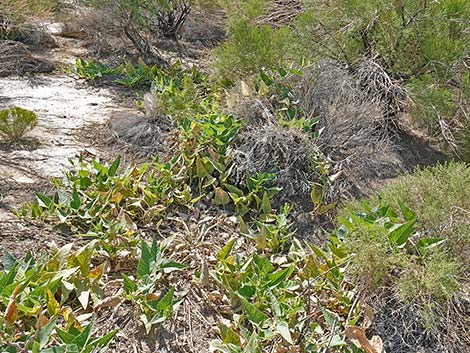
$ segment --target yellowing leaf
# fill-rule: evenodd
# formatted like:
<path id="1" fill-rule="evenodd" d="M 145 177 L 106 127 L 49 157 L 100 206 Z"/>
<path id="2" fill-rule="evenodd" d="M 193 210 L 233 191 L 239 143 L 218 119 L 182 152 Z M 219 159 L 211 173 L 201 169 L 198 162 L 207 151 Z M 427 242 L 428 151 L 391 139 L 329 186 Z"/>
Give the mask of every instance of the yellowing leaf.
<path id="1" fill-rule="evenodd" d="M 321 185 L 317 184 L 313 184 L 312 187 L 312 189 L 310 195 L 312 202 L 313 203 L 315 208 L 316 208 L 322 203 L 324 195 L 324 189 Z"/>
<path id="2" fill-rule="evenodd" d="M 118 192 L 112 196 L 111 201 L 112 202 L 117 203 L 115 204 L 119 204 L 123 198 L 123 195 L 120 193 Z"/>
<path id="3" fill-rule="evenodd" d="M 12 295 L 9 300 L 9 302 L 6 308 L 5 313 L 4 319 L 7 326 L 11 326 L 16 320 L 18 316 L 18 313 L 16 300 L 17 296 L 21 289 L 22 285 L 20 283 L 15 289 Z"/>
<path id="4" fill-rule="evenodd" d="M 261 204 L 261 211 L 266 214 L 271 213 L 272 209 L 271 203 L 268 194 L 265 192 L 264 191 L 263 198 Z"/>
<path id="5" fill-rule="evenodd" d="M 242 81 L 241 82 L 241 88 L 242 94 L 246 97 L 250 96 L 251 95 L 251 91 L 250 88 L 246 82 Z"/>
<path id="6" fill-rule="evenodd" d="M 230 202 L 230 198 L 227 192 L 224 191 L 221 187 L 217 187 L 214 192 L 215 192 L 215 203 L 218 205 L 225 205 L 229 203 Z"/>
<path id="7" fill-rule="evenodd" d="M 59 314 L 60 312 L 60 305 L 55 298 L 54 295 L 50 290 L 50 289 L 46 287 L 47 308 L 47 312 L 48 312 L 50 316 L 55 316 Z"/>

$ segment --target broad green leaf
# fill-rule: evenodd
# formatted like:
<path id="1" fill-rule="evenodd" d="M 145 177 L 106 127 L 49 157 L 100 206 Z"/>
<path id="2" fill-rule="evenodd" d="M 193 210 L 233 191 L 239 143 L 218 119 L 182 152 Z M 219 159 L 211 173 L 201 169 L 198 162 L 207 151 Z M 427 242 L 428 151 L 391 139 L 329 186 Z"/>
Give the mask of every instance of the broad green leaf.
<path id="1" fill-rule="evenodd" d="M 175 289 L 176 288 L 172 287 L 171 288 L 159 302 L 158 302 L 156 307 L 158 311 L 162 312 L 165 317 L 170 317 L 173 311 L 173 306 L 174 302 L 173 301 Z"/>
<path id="2" fill-rule="evenodd" d="M 110 177 L 114 177 L 120 164 L 121 156 L 118 156 L 110 167 L 109 166 L 108 174 Z"/>
<path id="3" fill-rule="evenodd" d="M 67 344 L 71 344 L 75 338 L 75 336 L 65 331 L 64 331 L 58 327 L 56 327 L 55 330 L 57 335 L 63 343 Z"/>
<path id="4" fill-rule="evenodd" d="M 336 246 L 336 245 L 330 242 L 327 245 L 333 253 L 336 256 L 341 259 L 343 259 L 347 257 L 348 256 L 348 252 L 340 245 Z"/>
<path id="5" fill-rule="evenodd" d="M 53 200 L 50 198 L 38 192 L 35 193 L 35 194 L 38 200 L 39 206 L 49 209 L 53 203 Z"/>
<path id="6" fill-rule="evenodd" d="M 74 188 L 72 193 L 72 197 L 70 203 L 70 207 L 73 209 L 77 210 L 81 207 L 82 203 L 81 199 L 76 189 Z"/>
<path id="7" fill-rule="evenodd" d="M 243 285 L 237 292 L 238 294 L 248 299 L 252 297 L 256 292 L 256 287 L 255 287 L 251 285 Z"/>
<path id="8" fill-rule="evenodd" d="M 278 321 L 276 325 L 276 332 L 280 334 L 282 338 L 288 342 L 289 344 L 293 344 L 293 340 L 292 339 L 290 330 L 288 324 L 284 321 Z"/>
<path id="9" fill-rule="evenodd" d="M 293 272 L 295 268 L 294 264 L 291 264 L 290 266 L 271 275 L 269 275 L 269 277 L 270 281 L 266 284 L 270 289 L 274 288 L 279 284 L 284 281 L 288 279 Z"/>
<path id="10" fill-rule="evenodd" d="M 417 247 L 418 251 L 422 256 L 426 255 L 427 251 L 432 248 L 436 247 L 442 244 L 447 241 L 447 238 L 422 238 L 418 240 Z"/>
<path id="11" fill-rule="evenodd" d="M 54 329 L 56 324 L 57 318 L 52 319 L 48 324 L 41 328 L 41 329 L 38 335 L 37 340 L 39 343 L 39 348 L 41 349 L 46 346 L 50 339 L 50 337 Z"/>
<path id="12" fill-rule="evenodd" d="M 140 260 L 138 264 L 137 273 L 138 278 L 142 278 L 143 276 L 151 274 L 152 270 L 152 266 L 154 263 L 154 258 L 152 254 L 152 250 L 150 246 L 144 241 L 142 239 L 141 246 L 141 256 Z"/>
<path id="13" fill-rule="evenodd" d="M 255 267 L 257 274 L 262 275 L 266 275 L 272 273 L 275 269 L 268 258 L 265 256 L 260 256 L 255 253 L 254 255 L 253 253 L 253 263 Z"/>
<path id="14" fill-rule="evenodd" d="M 175 261 L 168 260 L 164 261 L 163 261 L 160 267 L 163 273 L 169 273 L 174 271 L 183 269 L 187 268 L 187 265 Z"/>
<path id="15" fill-rule="evenodd" d="M 220 261 L 227 259 L 228 255 L 229 256 L 236 241 L 236 238 L 233 238 L 219 251 L 217 255 L 217 259 Z"/>
<path id="16" fill-rule="evenodd" d="M 116 330 L 113 330 L 104 336 L 94 340 L 92 342 L 90 345 L 95 347 L 99 347 L 106 348 L 114 337 L 119 331 L 119 329 L 114 329 Z"/>
<path id="17" fill-rule="evenodd" d="M 331 311 L 325 308 L 321 308 L 322 313 L 325 320 L 330 328 L 334 328 L 333 327 L 337 322 L 337 315 Z"/>
<path id="18" fill-rule="evenodd" d="M 12 284 L 17 274 L 18 269 L 18 265 L 8 271 L 8 273 L 2 277 L 0 277 L 0 294 L 2 294 L 6 287 Z"/>
<path id="19" fill-rule="evenodd" d="M 255 324 L 260 325 L 262 325 L 268 318 L 268 316 L 261 311 L 252 304 L 250 304 L 247 300 L 242 297 L 238 297 L 242 305 L 243 309 L 247 316 L 248 320 Z"/>
<path id="20" fill-rule="evenodd" d="M 401 248 L 405 246 L 409 238 L 412 234 L 414 230 L 414 226 L 415 222 L 414 220 L 400 225 L 396 225 L 391 228 L 389 233 L 388 236 L 392 245 Z"/>
<path id="21" fill-rule="evenodd" d="M 238 334 L 233 330 L 229 327 L 222 323 L 219 325 L 220 333 L 221 337 L 224 344 L 233 344 L 240 347 L 241 343 L 240 338 Z"/>
<path id="22" fill-rule="evenodd" d="M 273 80 L 262 70 L 260 72 L 260 76 L 263 81 L 267 86 L 271 86 L 273 84 Z"/>
<path id="23" fill-rule="evenodd" d="M 411 221 L 416 220 L 416 213 L 411 210 L 405 205 L 400 201 L 398 201 L 398 203 L 405 219 L 407 221 Z"/>
<path id="24" fill-rule="evenodd" d="M 4 270 L 8 272 L 9 271 L 15 267 L 18 263 L 18 261 L 8 250 L 4 249 L 3 250 L 2 262 Z"/>
<path id="25" fill-rule="evenodd" d="M 229 193 L 230 194 L 234 194 L 234 196 L 230 195 L 233 198 L 237 196 L 239 197 L 243 197 L 244 193 L 242 190 L 230 184 L 223 184 L 224 189 L 226 189 Z"/>
<path id="26" fill-rule="evenodd" d="M 89 341 L 91 337 L 92 330 L 94 325 L 94 320 L 92 320 L 84 329 L 81 333 L 72 340 L 71 344 L 75 344 L 76 345 L 80 348 L 82 349 L 86 346 Z"/>
<path id="27" fill-rule="evenodd" d="M 137 291 L 138 288 L 136 283 L 126 275 L 123 273 L 120 274 L 122 275 L 124 282 L 124 289 L 126 293 L 127 294 L 129 295 Z"/>
<path id="28" fill-rule="evenodd" d="M 271 304 L 271 308 L 273 312 L 276 317 L 280 317 L 282 315 L 281 306 L 279 301 L 273 294 L 269 289 L 267 292 L 270 299 Z"/>

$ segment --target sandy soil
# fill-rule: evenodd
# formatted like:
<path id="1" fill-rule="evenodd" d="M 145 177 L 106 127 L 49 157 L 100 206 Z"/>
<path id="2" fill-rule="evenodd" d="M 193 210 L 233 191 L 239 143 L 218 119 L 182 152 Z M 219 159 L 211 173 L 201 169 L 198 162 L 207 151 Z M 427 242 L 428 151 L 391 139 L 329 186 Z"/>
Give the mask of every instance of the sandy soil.
<path id="1" fill-rule="evenodd" d="M 90 136 L 94 125 L 105 123 L 109 118 L 110 114 L 117 109 L 117 105 L 110 91 L 104 88 L 95 88 L 83 85 L 78 81 L 63 74 L 51 76 L 37 76 L 32 79 L 24 78 L 6 78 L 0 80 L 0 108 L 18 106 L 34 111 L 38 116 L 38 125 L 28 134 L 24 140 L 15 145 L 3 144 L 0 156 L 0 168 L 1 184 L 15 183 L 14 189 L 18 190 L 18 184 L 24 184 L 25 188 L 51 177 L 59 177 L 69 164 L 68 159 L 75 157 L 84 152 L 93 155 L 98 154 L 94 147 L 96 140 L 83 138 L 89 130 Z M 3 194 L 3 204 L 16 204 L 15 199 L 23 195 Z M 0 208 L 0 220 L 9 217 L 5 209 Z M 7 185 L 2 185 L 5 190 Z"/>

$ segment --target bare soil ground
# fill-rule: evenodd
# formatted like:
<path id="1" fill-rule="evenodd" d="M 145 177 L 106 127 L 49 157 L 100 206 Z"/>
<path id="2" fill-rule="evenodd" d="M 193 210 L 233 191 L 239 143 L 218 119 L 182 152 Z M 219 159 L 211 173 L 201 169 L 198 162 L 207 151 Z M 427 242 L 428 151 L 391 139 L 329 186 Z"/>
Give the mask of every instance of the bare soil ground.
<path id="1" fill-rule="evenodd" d="M 68 160 L 83 154 L 89 157 L 98 156 L 102 158 L 109 155 L 96 133 L 97 127 L 104 126 L 113 114 L 117 111 L 121 114 L 135 115 L 139 113 L 129 98 L 109 89 L 92 87 L 64 73 L 60 69 L 53 73 L 19 77 L 11 76 L 0 79 L 0 109 L 18 106 L 34 111 L 38 116 L 38 125 L 20 141 L 13 143 L 0 142 L 0 248 L 5 248 L 15 254 L 20 255 L 28 249 L 35 251 L 45 251 L 48 247 L 47 243 L 54 242 L 58 245 L 71 240 L 58 230 L 51 230 L 46 226 L 26 225 L 19 222 L 13 211 L 22 204 L 34 198 L 34 191 L 47 192 L 50 188 L 51 177 L 59 177 L 70 165 Z M 83 49 L 84 42 L 71 38 L 55 37 L 58 47 L 47 53 L 41 53 L 43 57 L 54 60 L 57 66 L 66 66 L 74 62 L 77 56 L 87 51 Z"/>

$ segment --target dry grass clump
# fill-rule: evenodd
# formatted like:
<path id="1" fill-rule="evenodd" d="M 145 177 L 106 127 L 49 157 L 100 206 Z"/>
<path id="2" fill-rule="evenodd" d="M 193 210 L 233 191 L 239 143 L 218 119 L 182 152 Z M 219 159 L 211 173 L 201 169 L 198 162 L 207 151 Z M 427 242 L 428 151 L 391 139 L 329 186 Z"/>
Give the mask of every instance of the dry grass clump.
<path id="1" fill-rule="evenodd" d="M 352 70 L 354 77 L 358 82 L 360 87 L 370 100 L 383 107 L 383 111 L 388 123 L 395 124 L 398 116 L 404 109 L 409 101 L 408 93 L 398 80 L 392 78 L 380 64 L 372 59 L 364 58 L 355 65 Z"/>
<path id="2" fill-rule="evenodd" d="M 309 199 L 309 194 L 311 190 L 313 181 L 317 179 L 314 164 L 315 159 L 320 153 L 317 144 L 305 133 L 296 129 L 291 129 L 279 126 L 275 121 L 267 119 L 264 123 L 248 125 L 244 131 L 240 132 L 236 143 L 233 173 L 236 181 L 241 182 L 246 175 L 252 175 L 257 172 L 264 173 L 274 173 L 277 178 L 277 185 L 283 188 L 282 197 L 284 201 L 297 201 L 303 198 Z"/>
<path id="3" fill-rule="evenodd" d="M 175 128 L 174 122 L 167 116 L 158 113 L 149 108 L 145 114 L 139 115 L 132 115 L 129 113 L 120 113 L 115 115 L 110 123 L 109 128 L 112 133 L 111 141 L 116 141 L 125 146 L 126 149 L 138 156 L 145 157 L 158 155 L 164 159 L 172 150 L 172 144 L 171 142 L 172 132 Z M 147 94 L 144 99 L 147 101 L 150 94 Z M 147 107 L 151 106 L 149 103 Z"/>
<path id="4" fill-rule="evenodd" d="M 319 128 L 323 129 L 319 142 L 324 153 L 347 174 L 347 178 L 361 190 L 369 185 L 372 180 L 393 177 L 402 167 L 397 147 L 394 142 L 388 119 L 388 105 L 381 97 L 370 94 L 371 86 L 364 90 L 362 82 L 351 75 L 344 69 L 331 62 L 320 62 L 317 72 L 307 73 L 297 87 L 297 93 L 307 114 L 320 117 Z M 384 93 L 386 99 L 392 99 Z"/>
<path id="5" fill-rule="evenodd" d="M 255 21 L 256 25 L 268 24 L 275 28 L 279 28 L 292 23 L 295 19 L 304 9 L 304 7 L 301 0 L 274 0 L 268 1 L 263 15 L 257 17 Z"/>
<path id="6" fill-rule="evenodd" d="M 13 41 L 5 40 L 0 42 L 0 77 L 3 77 L 11 75 L 22 75 L 27 73 L 40 72 L 50 72 L 54 70 L 54 65 L 46 60 L 34 57 L 24 44 Z"/>
<path id="7" fill-rule="evenodd" d="M 432 333 L 423 326 L 423 319 L 419 307 L 416 303 L 406 303 L 400 300 L 394 295 L 389 293 L 385 294 L 382 293 L 368 300 L 375 313 L 373 323 L 370 329 L 373 333 L 383 337 L 385 352 L 408 353 L 414 352 L 431 353 L 443 353 L 448 352 L 439 341 L 439 332 Z"/>

